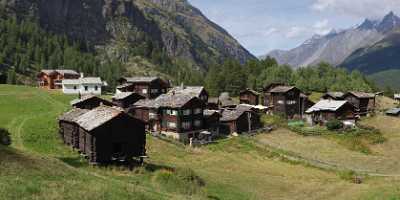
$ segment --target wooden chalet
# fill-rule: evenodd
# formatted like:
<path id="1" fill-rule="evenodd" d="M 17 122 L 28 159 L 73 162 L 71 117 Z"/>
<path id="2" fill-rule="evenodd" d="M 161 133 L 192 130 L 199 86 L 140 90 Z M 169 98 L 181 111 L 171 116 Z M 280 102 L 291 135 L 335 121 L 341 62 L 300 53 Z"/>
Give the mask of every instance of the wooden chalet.
<path id="1" fill-rule="evenodd" d="M 357 108 L 358 112 L 357 114 L 361 116 L 364 116 L 371 112 L 372 112 L 375 110 L 376 100 L 376 95 L 372 93 L 358 92 L 349 92 L 344 95 L 344 99 L 355 106 Z"/>
<path id="2" fill-rule="evenodd" d="M 345 93 L 341 92 L 328 92 L 324 94 L 321 98 L 321 99 L 330 100 L 344 100 L 344 97 Z"/>
<path id="3" fill-rule="evenodd" d="M 293 86 L 286 86 L 279 84 L 273 84 L 268 86 L 264 90 L 264 106 L 271 107 L 274 114 L 282 114 L 291 119 L 297 117 L 301 117 L 304 113 L 307 107 L 309 107 L 312 103 L 307 96 L 302 93 L 301 90 Z"/>
<path id="4" fill-rule="evenodd" d="M 113 103 L 109 101 L 103 99 L 99 97 L 92 95 L 86 95 L 79 98 L 71 101 L 71 106 L 73 106 L 75 108 L 86 109 L 91 110 L 98 107 L 102 105 L 111 106 L 113 106 Z"/>
<path id="5" fill-rule="evenodd" d="M 344 100 L 321 100 L 313 106 L 306 111 L 307 117 L 306 115 L 307 122 L 313 125 L 318 124 L 325 125 L 329 121 L 335 119 L 339 120 L 343 122 L 347 122 L 355 124 L 356 116 L 356 110 L 355 106 L 348 102 Z"/>
<path id="6" fill-rule="evenodd" d="M 115 94 L 112 98 L 112 103 L 117 106 L 121 108 L 126 109 L 130 107 L 135 103 L 142 99 L 146 98 L 136 93 L 130 92 L 120 92 L 122 93 Z"/>
<path id="7" fill-rule="evenodd" d="M 171 94 L 180 94 L 192 96 L 196 97 L 203 101 L 206 105 L 207 103 L 209 98 L 209 94 L 208 93 L 203 86 L 183 86 L 183 85 L 181 86 L 172 88 L 168 93 Z"/>
<path id="8" fill-rule="evenodd" d="M 135 104 L 131 112 L 135 117 L 147 122 L 150 131 L 156 133 L 168 136 L 188 144 L 190 138 L 196 138 L 201 132 L 205 130 L 203 112 L 205 108 L 205 103 L 197 97 L 183 94 L 165 94 L 153 100 L 142 100 L 136 103 Z"/>
<path id="9" fill-rule="evenodd" d="M 259 93 L 255 91 L 250 89 L 247 89 L 240 92 L 240 104 L 258 105 L 259 105 L 259 103 L 260 93 Z"/>
<path id="10" fill-rule="evenodd" d="M 93 110 L 87 112 L 74 119 L 79 131 L 79 151 L 88 157 L 90 163 L 107 163 L 113 161 L 130 161 L 133 157 L 140 158 L 146 155 L 146 144 L 145 127 L 143 122 L 127 115 L 121 110 L 116 108 L 105 106 L 101 106 Z"/>
<path id="11" fill-rule="evenodd" d="M 51 89 L 62 89 L 62 80 L 71 79 L 78 79 L 82 76 L 80 74 L 73 70 L 61 69 L 54 70 L 50 69 L 45 69 L 47 70 L 42 70 L 38 73 L 37 77 L 38 81 L 38 85 L 40 88 Z"/>
<path id="12" fill-rule="evenodd" d="M 233 134 L 235 133 L 240 134 L 253 131 L 258 129 L 261 128 L 260 116 L 256 113 L 252 111 L 241 109 L 225 109 L 223 110 L 222 111 L 222 117 L 220 118 L 221 128 L 220 132 L 223 134 Z"/>
<path id="13" fill-rule="evenodd" d="M 75 120 L 76 119 L 82 115 L 88 112 L 90 110 L 75 108 L 59 117 L 59 133 L 61 138 L 66 145 L 70 146 L 75 149 L 79 149 L 79 128 L 76 123 Z"/>
<path id="14" fill-rule="evenodd" d="M 215 135 L 218 135 L 219 133 L 220 119 L 222 116 L 222 114 L 217 110 L 204 110 L 204 127 L 209 131 Z"/>
<path id="15" fill-rule="evenodd" d="M 152 99 L 156 98 L 162 94 L 167 94 L 169 87 L 170 89 L 170 85 L 169 81 L 166 81 L 158 77 L 124 77 L 119 79 L 120 86 L 117 87 L 117 93 L 124 92 L 134 92 L 141 95 L 145 97 L 145 98 Z"/>

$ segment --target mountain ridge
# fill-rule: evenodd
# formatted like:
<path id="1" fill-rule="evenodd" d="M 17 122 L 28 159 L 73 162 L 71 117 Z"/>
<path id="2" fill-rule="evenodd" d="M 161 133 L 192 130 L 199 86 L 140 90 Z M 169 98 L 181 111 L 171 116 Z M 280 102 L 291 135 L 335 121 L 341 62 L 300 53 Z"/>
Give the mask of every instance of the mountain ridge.
<path id="1" fill-rule="evenodd" d="M 126 39 L 127 46 L 137 38 L 126 32 L 133 30 L 143 33 L 162 48 L 171 59 L 177 58 L 186 60 L 200 70 L 207 70 L 206 66 L 212 62 L 220 62 L 227 58 L 232 58 L 244 63 L 250 59 L 256 58 L 225 30 L 204 16 L 199 9 L 195 8 L 187 0 L 102 0 L 98 1 L 84 0 L 54 0 L 50 1 L 42 0 L 1 0 L 0 4 L 9 15 L 13 15 L 21 19 L 32 19 L 38 22 L 42 28 L 50 32 L 87 42 L 92 48 L 115 49 L 120 36 Z M 127 57 L 123 51 L 116 57 Z"/>
<path id="2" fill-rule="evenodd" d="M 380 20 L 375 20 L 365 19 L 364 22 L 357 26 L 337 32 L 336 31 L 329 33 L 326 35 L 315 38 L 315 36 L 293 49 L 285 51 L 280 51 L 274 50 L 266 55 L 275 58 L 281 64 L 288 64 L 296 68 L 304 66 L 313 65 L 323 61 L 337 66 L 344 62 L 352 53 L 358 49 L 367 47 L 380 41 L 385 38 L 385 36 L 398 27 L 400 27 L 400 18 L 391 12 Z"/>

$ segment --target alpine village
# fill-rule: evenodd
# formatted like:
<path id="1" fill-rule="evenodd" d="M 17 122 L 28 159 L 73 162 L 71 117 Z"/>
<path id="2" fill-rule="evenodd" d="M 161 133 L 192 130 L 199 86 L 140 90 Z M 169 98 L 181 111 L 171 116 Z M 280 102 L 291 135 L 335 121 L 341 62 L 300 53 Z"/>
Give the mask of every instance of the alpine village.
<path id="1" fill-rule="evenodd" d="M 16 1 L 0 0 L 0 199 L 150 199 L 213 199 L 217 200 L 268 199 L 290 200 L 299 199 L 400 200 L 400 84 L 400 18 L 392 11 L 379 20 L 369 20 L 349 29 L 315 36 L 296 48 L 288 51 L 277 50 L 256 58 L 225 30 L 210 20 L 188 0 L 20 0 Z"/>

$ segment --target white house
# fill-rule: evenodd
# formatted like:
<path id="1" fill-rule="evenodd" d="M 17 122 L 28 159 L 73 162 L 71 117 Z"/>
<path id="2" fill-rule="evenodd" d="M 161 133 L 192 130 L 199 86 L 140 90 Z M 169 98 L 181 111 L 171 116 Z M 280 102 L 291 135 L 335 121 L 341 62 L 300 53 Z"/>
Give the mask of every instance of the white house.
<path id="1" fill-rule="evenodd" d="M 100 77 L 82 77 L 78 79 L 66 79 L 62 81 L 62 90 L 64 94 L 88 94 L 101 95 L 102 93 L 102 88 L 103 86 L 107 86 L 107 83 L 103 82 Z"/>

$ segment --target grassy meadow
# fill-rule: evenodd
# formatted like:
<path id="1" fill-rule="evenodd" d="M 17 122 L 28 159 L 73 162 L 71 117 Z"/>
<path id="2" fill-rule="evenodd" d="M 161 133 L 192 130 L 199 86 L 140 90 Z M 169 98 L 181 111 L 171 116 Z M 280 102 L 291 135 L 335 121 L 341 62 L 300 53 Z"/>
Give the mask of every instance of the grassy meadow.
<path id="1" fill-rule="evenodd" d="M 150 137 L 147 138 L 147 151 L 149 155 L 145 165 L 130 170 L 120 166 L 92 167 L 88 165 L 78 154 L 62 144 L 57 131 L 57 116 L 70 109 L 69 102 L 75 96 L 66 96 L 58 92 L 51 92 L 29 87 L 0 85 L 0 127 L 11 131 L 12 143 L 9 147 L 0 146 L 0 199 L 108 199 L 210 199 L 214 200 L 301 199 L 365 199 L 369 200 L 388 199 L 393 200 L 400 199 L 400 165 L 397 161 L 400 143 L 400 128 L 397 119 L 378 116 L 364 120 L 368 124 L 380 129 L 387 139 L 386 143 L 370 146 L 372 154 L 365 154 L 347 149 L 332 139 L 321 137 L 304 137 L 284 129 L 279 129 L 269 134 L 262 134 L 252 138 L 242 137 L 222 140 L 208 146 L 194 149 Z M 317 168 L 307 163 L 289 161 L 283 156 L 290 153 L 298 154 L 306 158 L 322 160 L 356 170 L 362 170 L 390 175 L 386 177 L 367 176 L 362 184 L 355 184 L 344 177 L 342 172 Z M 381 121 L 388 123 L 386 127 Z"/>

